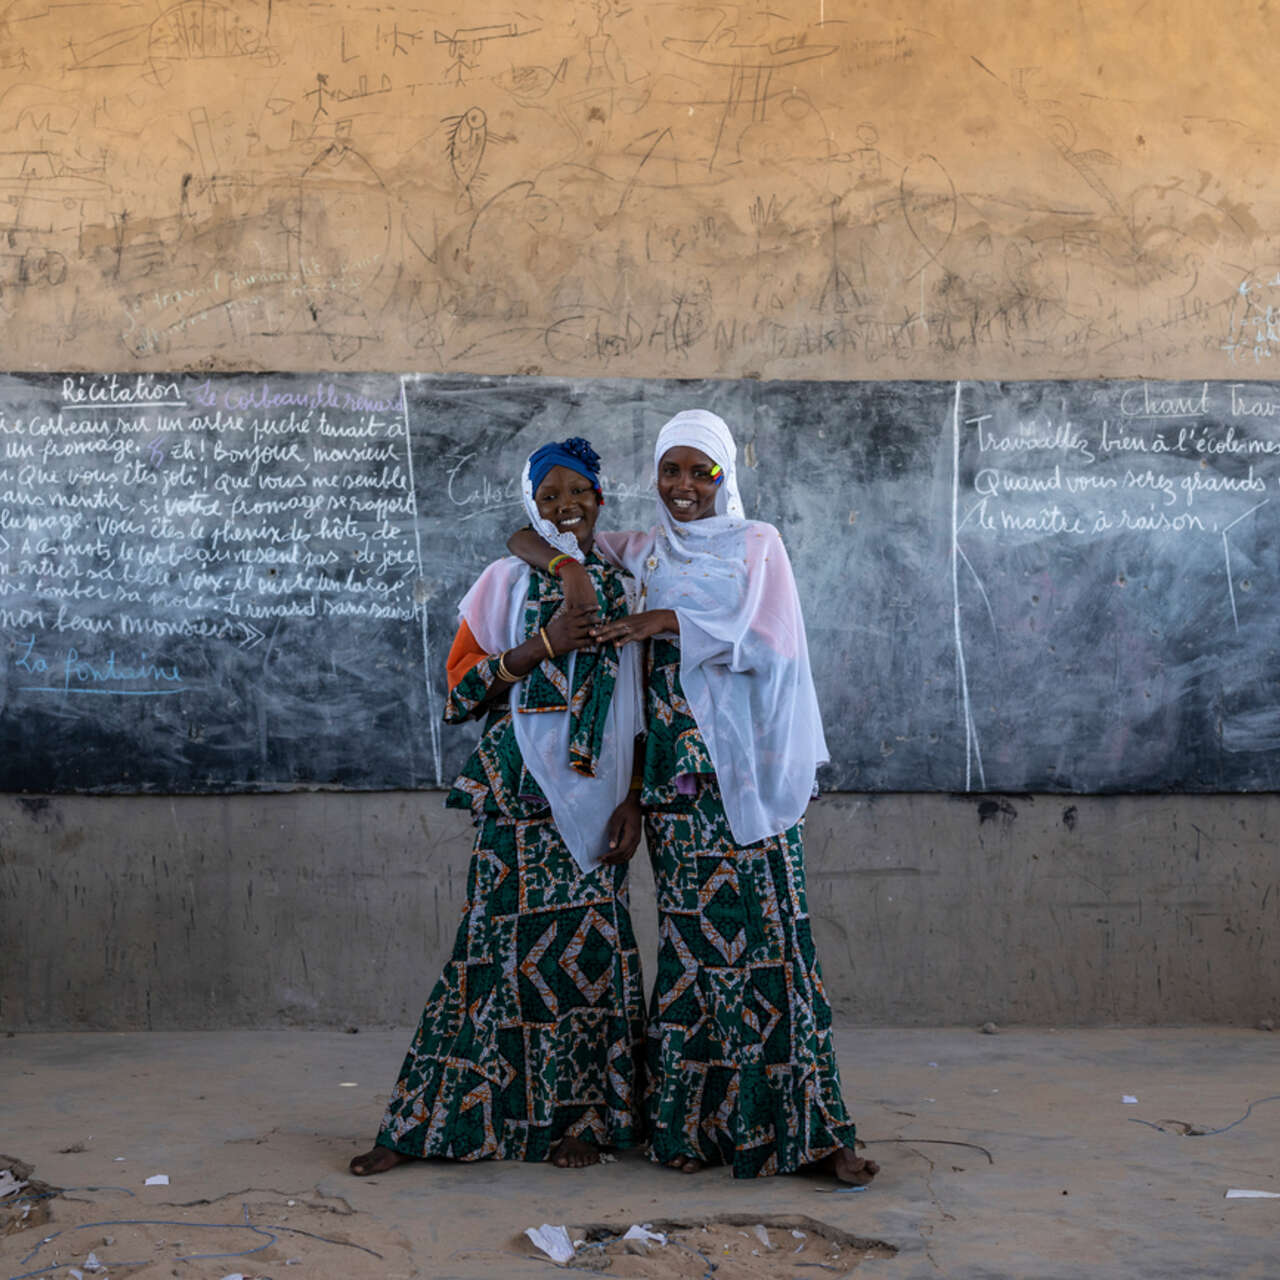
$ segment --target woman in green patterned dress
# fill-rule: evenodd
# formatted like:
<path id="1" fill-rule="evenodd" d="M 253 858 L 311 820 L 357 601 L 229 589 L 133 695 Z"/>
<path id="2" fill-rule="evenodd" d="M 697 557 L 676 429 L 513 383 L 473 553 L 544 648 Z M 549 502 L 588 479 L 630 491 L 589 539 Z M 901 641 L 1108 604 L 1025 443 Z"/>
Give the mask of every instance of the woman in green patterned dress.
<path id="1" fill-rule="evenodd" d="M 654 451 L 659 524 L 645 533 L 601 535 L 600 549 L 642 581 L 641 613 L 605 622 L 593 632 L 603 642 L 649 641 L 642 801 L 661 914 L 658 971 L 649 1014 L 647 1114 L 653 1160 L 690 1174 L 710 1163 L 729 1164 L 738 1178 L 813 1169 L 859 1185 L 872 1179 L 879 1166 L 856 1155 L 855 1128 L 846 1111 L 807 907 L 801 829 L 817 766 L 828 758 L 809 663 L 803 620 L 786 551 L 774 526 L 745 519 L 736 486 L 736 447 L 725 423 L 711 412 L 686 411 L 663 426 Z M 508 545 L 535 564 L 547 557 L 525 531 Z M 575 600 L 583 575 L 566 571 L 566 595 Z"/>
<path id="2" fill-rule="evenodd" d="M 592 536 L 601 499 L 597 456 L 586 441 L 576 438 L 535 451 L 524 469 L 524 497 L 530 518 L 560 549 L 552 570 L 572 564 L 590 584 L 590 600 L 568 609 L 559 577 L 509 558 L 491 564 L 459 605 L 462 622 L 448 661 L 450 691 L 444 718 L 451 724 L 486 715 L 482 738 L 446 799 L 446 806 L 470 810 L 477 828 L 464 912 L 451 958 L 428 1000 L 372 1149 L 350 1161 L 351 1173 L 367 1177 L 411 1158 L 548 1160 L 563 1168 L 597 1163 L 601 1147 L 630 1147 L 638 1141 L 643 1039 L 643 988 L 625 886 L 626 865 L 639 842 L 642 815 L 631 783 L 636 736 L 642 728 L 638 660 L 628 648 L 592 641 L 591 624 L 627 615 L 629 577 L 595 553 Z"/>

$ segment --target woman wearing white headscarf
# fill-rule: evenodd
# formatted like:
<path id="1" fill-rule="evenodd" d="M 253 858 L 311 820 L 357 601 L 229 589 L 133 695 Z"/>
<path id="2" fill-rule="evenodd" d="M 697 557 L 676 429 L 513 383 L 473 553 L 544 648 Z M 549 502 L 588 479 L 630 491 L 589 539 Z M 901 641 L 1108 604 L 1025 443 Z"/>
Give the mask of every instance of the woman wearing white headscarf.
<path id="1" fill-rule="evenodd" d="M 594 642 L 588 628 L 598 614 L 611 621 L 627 614 L 630 578 L 595 552 L 592 538 L 600 501 L 599 460 L 586 441 L 576 438 L 535 451 L 524 469 L 523 493 L 532 525 L 558 548 L 556 569 L 573 564 L 591 592 L 588 608 L 567 608 L 559 576 L 508 557 L 490 564 L 459 604 L 460 628 L 447 664 L 450 690 L 444 718 L 452 724 L 487 715 L 483 735 L 445 802 L 471 811 L 477 828 L 464 912 L 451 958 L 427 1003 L 372 1149 L 350 1161 L 358 1177 L 382 1172 L 411 1157 L 546 1160 L 565 1168 L 596 1163 L 600 1147 L 631 1147 L 641 1136 L 638 1066 L 643 1056 L 643 987 L 625 887 L 626 864 L 639 842 L 641 809 L 631 786 L 636 736 L 642 729 L 638 654 L 628 647 Z"/>
<path id="2" fill-rule="evenodd" d="M 726 424 L 716 414 L 696 410 L 679 413 L 661 429 L 654 453 L 658 524 L 648 532 L 601 535 L 599 547 L 641 581 L 641 612 L 600 624 L 593 634 L 603 642 L 649 641 L 642 803 L 659 899 L 660 951 L 649 1020 L 647 1113 L 653 1159 L 686 1172 L 726 1162 L 740 1178 L 818 1167 L 848 1182 L 868 1182 L 878 1167 L 855 1154 L 856 1131 L 845 1109 L 831 1034 L 831 1016 L 813 945 L 806 899 L 801 828 L 818 765 L 828 759 L 809 663 L 803 619 L 788 557 L 775 527 L 745 518 L 736 483 L 736 447 Z M 508 545 L 538 564 L 527 532 Z M 566 570 L 566 592 L 577 592 L 579 576 Z"/>

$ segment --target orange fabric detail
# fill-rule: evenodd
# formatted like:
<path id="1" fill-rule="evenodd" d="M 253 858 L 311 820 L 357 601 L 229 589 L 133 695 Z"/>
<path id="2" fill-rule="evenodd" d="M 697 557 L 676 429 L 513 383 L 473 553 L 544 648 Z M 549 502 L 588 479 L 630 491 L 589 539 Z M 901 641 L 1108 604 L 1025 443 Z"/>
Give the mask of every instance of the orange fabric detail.
<path id="1" fill-rule="evenodd" d="M 447 659 L 446 669 L 448 686 L 450 690 L 454 689 L 468 671 L 489 656 L 475 638 L 465 620 L 461 622 Z"/>

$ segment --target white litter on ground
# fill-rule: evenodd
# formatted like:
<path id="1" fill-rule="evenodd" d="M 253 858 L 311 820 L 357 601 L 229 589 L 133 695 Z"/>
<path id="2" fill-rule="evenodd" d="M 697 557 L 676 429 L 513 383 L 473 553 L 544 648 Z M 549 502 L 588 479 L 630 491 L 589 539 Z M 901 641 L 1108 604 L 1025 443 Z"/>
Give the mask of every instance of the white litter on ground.
<path id="1" fill-rule="evenodd" d="M 540 1227 L 533 1227 L 526 1229 L 525 1234 L 535 1246 L 554 1261 L 562 1264 L 571 1260 L 575 1254 L 574 1246 L 564 1225 L 544 1224 Z"/>
<path id="2" fill-rule="evenodd" d="M 667 1242 L 667 1237 L 660 1233 L 656 1233 L 641 1225 L 631 1225 L 621 1239 L 626 1240 L 640 1240 L 647 1243 L 651 1242 L 664 1246 Z"/>

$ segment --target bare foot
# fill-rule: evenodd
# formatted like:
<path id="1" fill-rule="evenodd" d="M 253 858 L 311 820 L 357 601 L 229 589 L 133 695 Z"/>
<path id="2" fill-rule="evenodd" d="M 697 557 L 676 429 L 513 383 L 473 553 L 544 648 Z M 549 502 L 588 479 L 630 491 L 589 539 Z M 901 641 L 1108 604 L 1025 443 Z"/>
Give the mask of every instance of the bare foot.
<path id="1" fill-rule="evenodd" d="M 686 1174 L 692 1174 L 698 1172 L 704 1168 L 704 1162 L 696 1157 L 688 1156 L 679 1156 L 668 1162 L 667 1167 Z"/>
<path id="2" fill-rule="evenodd" d="M 800 1172 L 824 1174 L 832 1176 L 845 1183 L 860 1186 L 868 1185 L 879 1171 L 878 1162 L 858 1156 L 852 1148 L 844 1146 L 805 1167 Z"/>
<path id="3" fill-rule="evenodd" d="M 582 1168 L 599 1163 L 600 1154 L 597 1148 L 576 1138 L 566 1136 L 552 1150 L 548 1158 L 557 1168 Z"/>
<path id="4" fill-rule="evenodd" d="M 371 1150 L 355 1157 L 349 1162 L 349 1171 L 356 1176 L 363 1177 L 383 1173 L 400 1164 L 408 1161 L 411 1157 L 386 1147 L 375 1145 Z"/>

